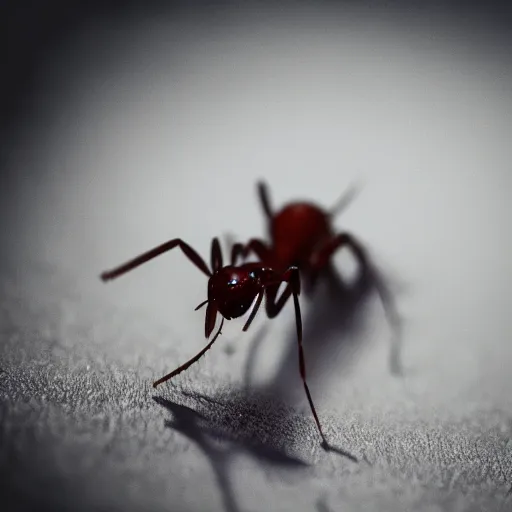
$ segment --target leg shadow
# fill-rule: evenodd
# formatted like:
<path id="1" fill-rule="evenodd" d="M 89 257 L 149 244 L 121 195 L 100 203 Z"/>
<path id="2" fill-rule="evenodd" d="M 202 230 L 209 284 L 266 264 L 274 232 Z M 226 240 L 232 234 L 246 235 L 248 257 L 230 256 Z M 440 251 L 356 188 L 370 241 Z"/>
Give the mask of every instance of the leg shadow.
<path id="1" fill-rule="evenodd" d="M 226 512 L 240 512 L 229 476 L 231 462 L 236 454 L 240 452 L 249 453 L 261 463 L 267 465 L 272 465 L 292 469 L 308 468 L 308 464 L 297 458 L 289 455 L 280 447 L 259 441 L 262 436 L 250 429 L 254 424 L 244 413 L 241 400 L 233 400 L 232 396 L 224 397 L 225 403 L 221 401 L 197 394 L 184 392 L 183 396 L 191 399 L 202 412 L 195 410 L 188 406 L 154 395 L 153 400 L 172 414 L 172 420 L 165 421 L 166 427 L 171 428 L 185 435 L 199 447 L 209 460 L 221 491 Z M 239 422 L 244 422 L 246 427 L 240 428 Z M 232 411 L 233 404 L 236 412 L 234 417 Z M 276 431 L 266 434 L 273 437 Z M 228 402 L 232 407 L 226 408 Z"/>
<path id="2" fill-rule="evenodd" d="M 327 505 L 325 503 L 323 499 L 318 499 L 316 503 L 316 508 L 317 512 L 331 512 Z"/>
<path id="3" fill-rule="evenodd" d="M 269 328 L 268 323 L 265 323 L 258 331 L 256 335 L 252 339 L 250 344 L 248 353 L 246 357 L 246 361 L 244 370 L 243 374 L 245 387 L 247 394 L 249 394 L 253 384 L 254 364 L 256 359 L 256 355 L 261 345 L 264 340 Z"/>

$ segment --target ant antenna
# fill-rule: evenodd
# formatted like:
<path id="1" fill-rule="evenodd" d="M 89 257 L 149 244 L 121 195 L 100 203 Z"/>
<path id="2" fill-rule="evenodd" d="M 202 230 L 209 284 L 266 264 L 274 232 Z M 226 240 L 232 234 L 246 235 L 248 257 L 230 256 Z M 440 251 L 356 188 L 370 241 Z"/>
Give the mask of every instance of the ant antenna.
<path id="1" fill-rule="evenodd" d="M 329 216 L 333 217 L 337 215 L 342 211 L 348 207 L 349 205 L 357 195 L 362 187 L 361 186 L 361 182 L 360 180 L 351 185 L 343 194 L 337 201 L 333 207 L 330 210 L 328 214 Z"/>
<path id="2" fill-rule="evenodd" d="M 164 376 L 153 383 L 153 388 L 155 388 L 161 384 L 171 379 L 177 375 L 184 371 L 197 361 L 210 349 L 221 333 L 222 328 L 224 323 L 224 318 L 222 318 L 219 328 L 212 340 L 195 356 L 184 364 L 180 366 L 170 373 Z"/>

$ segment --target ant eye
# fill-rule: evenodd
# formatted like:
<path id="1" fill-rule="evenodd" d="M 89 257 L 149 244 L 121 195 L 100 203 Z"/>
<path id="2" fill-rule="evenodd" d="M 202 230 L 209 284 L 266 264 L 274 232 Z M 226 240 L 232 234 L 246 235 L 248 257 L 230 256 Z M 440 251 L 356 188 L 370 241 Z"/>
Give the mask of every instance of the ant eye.
<path id="1" fill-rule="evenodd" d="M 237 284 L 237 280 L 235 279 L 231 279 L 228 283 L 229 286 L 235 286 Z"/>

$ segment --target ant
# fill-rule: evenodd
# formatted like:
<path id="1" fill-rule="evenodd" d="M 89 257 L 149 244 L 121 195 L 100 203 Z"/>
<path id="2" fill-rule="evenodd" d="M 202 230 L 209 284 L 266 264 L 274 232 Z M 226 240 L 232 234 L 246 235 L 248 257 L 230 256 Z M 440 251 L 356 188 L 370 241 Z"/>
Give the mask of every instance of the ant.
<path id="1" fill-rule="evenodd" d="M 208 340 L 215 327 L 218 312 L 222 318 L 219 328 L 209 343 L 196 356 L 153 383 L 154 388 L 183 372 L 200 359 L 212 346 L 220 334 L 224 321 L 244 316 L 254 302 L 254 306 L 242 330 L 248 330 L 261 305 L 264 295 L 267 295 L 266 310 L 268 318 L 276 318 L 292 293 L 294 302 L 299 356 L 299 369 L 309 404 L 322 440 L 322 448 L 331 449 L 324 435 L 306 380 L 304 355 L 302 341 L 302 325 L 301 312 L 298 298 L 302 289 L 298 267 L 291 265 L 282 272 L 265 263 L 255 262 L 236 265 L 241 246 L 236 243 L 231 253 L 231 265 L 224 266 L 220 244 L 217 238 L 212 238 L 211 249 L 211 271 L 200 255 L 182 239 L 176 238 L 160 245 L 111 270 L 102 273 L 100 277 L 103 281 L 112 280 L 130 271 L 156 257 L 179 246 L 188 259 L 209 278 L 207 290 L 208 298 L 194 309 L 197 310 L 207 304 L 205 319 L 205 336 Z M 286 288 L 279 300 L 275 300 L 276 294 L 268 292 L 286 282 Z"/>

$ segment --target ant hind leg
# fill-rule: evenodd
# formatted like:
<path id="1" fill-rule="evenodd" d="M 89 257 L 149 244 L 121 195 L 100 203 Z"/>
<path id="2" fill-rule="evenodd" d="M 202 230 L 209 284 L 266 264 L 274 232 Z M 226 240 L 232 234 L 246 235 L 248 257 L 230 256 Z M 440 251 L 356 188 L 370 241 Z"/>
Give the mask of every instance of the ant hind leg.
<path id="1" fill-rule="evenodd" d="M 325 244 L 318 249 L 311 257 L 310 264 L 313 274 L 317 274 L 327 267 L 334 253 L 345 246 L 350 247 L 359 263 L 363 268 L 367 266 L 368 260 L 366 252 L 353 236 L 347 233 L 342 233 L 335 236 Z"/>
<path id="2" fill-rule="evenodd" d="M 338 250 L 346 246 L 350 247 L 359 263 L 361 273 L 368 272 L 370 273 L 373 285 L 378 295 L 388 322 L 393 332 L 393 337 L 390 358 L 390 367 L 393 374 L 398 375 L 402 374 L 401 364 L 399 356 L 402 342 L 402 320 L 397 310 L 393 296 L 385 281 L 371 262 L 365 250 L 359 242 L 351 235 L 347 233 L 341 233 L 334 237 L 314 254 L 310 262 L 312 270 L 312 275 L 315 276 L 329 266 L 332 255 Z"/>

